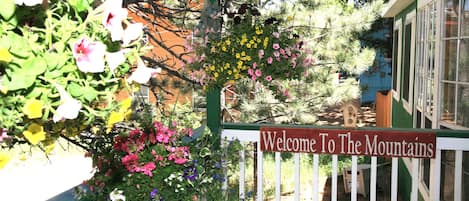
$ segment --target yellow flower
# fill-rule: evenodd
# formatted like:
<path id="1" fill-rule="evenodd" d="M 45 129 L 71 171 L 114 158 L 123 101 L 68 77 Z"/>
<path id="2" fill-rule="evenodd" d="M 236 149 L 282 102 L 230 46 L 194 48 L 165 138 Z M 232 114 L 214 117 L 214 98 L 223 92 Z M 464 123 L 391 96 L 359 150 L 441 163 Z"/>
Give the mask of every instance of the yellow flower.
<path id="1" fill-rule="evenodd" d="M 228 74 L 231 75 L 232 73 L 231 69 L 230 71 L 229 69 Z"/>
<path id="2" fill-rule="evenodd" d="M 3 169 L 6 165 L 11 159 L 11 157 L 7 154 L 3 152 L 0 152 L 0 169 Z"/>
<path id="3" fill-rule="evenodd" d="M 251 61 L 252 57 L 251 59 L 251 55 L 250 57 L 249 55 L 245 57 L 246 62 L 247 61 Z"/>
<path id="4" fill-rule="evenodd" d="M 112 128 L 112 127 L 115 123 L 120 122 L 124 120 L 125 113 L 121 112 L 112 111 L 107 122 L 107 125 L 108 129 Z"/>
<path id="5" fill-rule="evenodd" d="M 218 78 L 219 75 L 218 72 L 215 72 L 214 75 L 215 78 Z"/>
<path id="6" fill-rule="evenodd" d="M 222 51 L 225 52 L 227 51 L 227 47 L 226 46 L 222 46 Z"/>
<path id="7" fill-rule="evenodd" d="M 231 44 L 231 43 L 230 39 L 228 39 L 225 41 L 226 45 L 230 46 Z"/>
<path id="8" fill-rule="evenodd" d="M 127 110 L 131 107 L 132 101 L 132 97 L 131 99 L 130 97 L 122 101 L 121 102 L 120 110 Z"/>
<path id="9" fill-rule="evenodd" d="M 242 53 L 241 51 L 241 56 L 244 56 L 242 57 L 246 56 L 246 54 L 244 50 Z"/>
<path id="10" fill-rule="evenodd" d="M 55 143 L 54 143 L 47 145 L 45 148 L 45 152 L 46 154 L 50 154 L 54 149 L 55 147 Z"/>
<path id="11" fill-rule="evenodd" d="M 23 108 L 23 113 L 27 115 L 29 119 L 41 118 L 42 116 L 42 111 L 43 105 L 42 101 L 34 99 L 30 99 L 26 101 L 26 103 Z"/>
<path id="12" fill-rule="evenodd" d="M 4 94 L 6 94 L 8 92 L 8 88 L 5 86 L 0 85 L 0 92 Z"/>
<path id="13" fill-rule="evenodd" d="M 240 58 L 240 53 L 236 53 L 235 57 L 238 59 Z"/>
<path id="14" fill-rule="evenodd" d="M 267 48 L 269 40 L 269 39 L 270 38 L 266 37 L 265 36 L 263 44 L 265 50 L 266 47 Z"/>
<path id="15" fill-rule="evenodd" d="M 287 19 L 287 21 L 292 21 L 293 20 L 293 16 L 288 16 Z"/>
<path id="16" fill-rule="evenodd" d="M 248 49 L 251 49 L 251 44 L 249 43 L 247 43 L 246 46 Z"/>
<path id="17" fill-rule="evenodd" d="M 26 131 L 23 131 L 23 134 L 26 139 L 33 145 L 37 145 L 40 142 L 46 139 L 44 130 L 42 125 L 35 123 L 34 123 L 30 125 Z"/>
<path id="18" fill-rule="evenodd" d="M 26 161 L 28 159 L 26 153 L 25 155 L 24 153 L 20 155 L 19 158 L 21 161 Z"/>
<path id="19" fill-rule="evenodd" d="M 13 57 L 8 50 L 9 49 L 4 48 L 0 48 L 0 62 L 4 62 L 8 63 L 12 61 L 11 60 L 13 59 Z"/>
<path id="20" fill-rule="evenodd" d="M 257 35 L 261 35 L 263 32 L 262 28 L 261 30 L 258 26 L 254 27 L 256 28 L 256 31 L 255 31 Z"/>
<path id="21" fill-rule="evenodd" d="M 213 64 L 211 67 L 210 65 L 210 70 L 213 71 L 215 70 L 215 66 Z"/>

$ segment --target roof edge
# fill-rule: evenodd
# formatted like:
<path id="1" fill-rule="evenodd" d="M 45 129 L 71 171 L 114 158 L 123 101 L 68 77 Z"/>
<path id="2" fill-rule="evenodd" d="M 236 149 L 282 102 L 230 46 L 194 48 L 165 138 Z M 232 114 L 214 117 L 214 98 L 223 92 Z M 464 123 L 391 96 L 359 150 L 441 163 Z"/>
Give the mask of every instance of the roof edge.
<path id="1" fill-rule="evenodd" d="M 388 2 L 386 7 L 382 15 L 385 18 L 391 18 L 395 16 L 403 10 L 413 2 L 415 2 L 412 0 L 392 0 Z"/>

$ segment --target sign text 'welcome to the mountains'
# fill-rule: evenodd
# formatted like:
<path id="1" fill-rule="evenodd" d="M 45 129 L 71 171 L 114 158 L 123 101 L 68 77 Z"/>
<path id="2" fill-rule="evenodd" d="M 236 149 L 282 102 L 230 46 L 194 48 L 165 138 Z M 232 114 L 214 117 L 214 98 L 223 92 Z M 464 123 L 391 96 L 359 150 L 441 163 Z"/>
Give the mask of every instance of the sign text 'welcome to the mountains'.
<path id="1" fill-rule="evenodd" d="M 356 155 L 395 157 L 426 158 L 435 158 L 436 138 L 435 133 L 427 132 L 407 132 L 379 130 L 381 131 L 353 130 L 302 128 L 290 128 L 262 127 L 260 131 L 261 151 L 288 152 L 296 152 L 326 154 Z"/>

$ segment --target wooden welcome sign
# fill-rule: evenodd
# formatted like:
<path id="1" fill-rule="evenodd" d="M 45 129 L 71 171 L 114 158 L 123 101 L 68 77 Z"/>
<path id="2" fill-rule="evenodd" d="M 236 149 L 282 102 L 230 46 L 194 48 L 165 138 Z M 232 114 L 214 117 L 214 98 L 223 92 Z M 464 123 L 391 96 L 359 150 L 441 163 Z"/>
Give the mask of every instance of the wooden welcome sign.
<path id="1" fill-rule="evenodd" d="M 410 132 L 378 130 L 366 131 L 368 130 L 361 130 L 302 128 L 261 127 L 260 132 L 261 151 L 284 152 L 312 153 L 325 154 L 356 155 L 389 157 L 429 158 L 435 158 L 436 142 L 436 135 L 432 132 Z"/>

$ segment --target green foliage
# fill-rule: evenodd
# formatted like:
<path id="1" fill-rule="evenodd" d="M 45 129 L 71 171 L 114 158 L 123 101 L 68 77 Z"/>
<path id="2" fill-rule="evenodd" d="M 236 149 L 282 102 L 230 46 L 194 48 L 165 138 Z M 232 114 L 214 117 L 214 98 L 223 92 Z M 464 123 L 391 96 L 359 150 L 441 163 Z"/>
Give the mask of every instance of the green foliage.
<path id="1" fill-rule="evenodd" d="M 121 191 L 120 195 L 125 196 L 126 200 L 134 201 L 149 200 L 191 200 L 195 198 L 211 200 L 224 200 L 225 195 L 221 187 L 224 180 L 224 174 L 229 168 L 234 167 L 231 163 L 237 159 L 240 147 L 237 142 L 228 143 L 220 149 L 215 149 L 221 141 L 214 141 L 214 136 L 204 126 L 200 126 L 201 114 L 193 113 L 189 105 L 175 105 L 171 116 L 147 105 L 135 105 L 130 123 L 117 124 L 109 135 L 105 135 L 101 138 L 88 143 L 93 151 L 92 155 L 96 171 L 94 177 L 87 182 L 90 190 L 77 189 L 77 197 L 81 200 L 109 200 L 114 191 Z M 127 160 L 130 156 L 137 157 L 138 162 L 132 165 Z M 163 136 L 169 136 L 168 141 L 164 142 Z M 148 167 L 147 172 L 138 169 Z M 147 164 L 153 164 L 153 168 Z"/>

